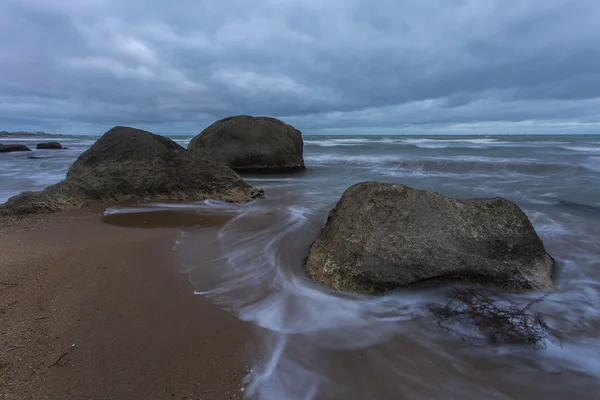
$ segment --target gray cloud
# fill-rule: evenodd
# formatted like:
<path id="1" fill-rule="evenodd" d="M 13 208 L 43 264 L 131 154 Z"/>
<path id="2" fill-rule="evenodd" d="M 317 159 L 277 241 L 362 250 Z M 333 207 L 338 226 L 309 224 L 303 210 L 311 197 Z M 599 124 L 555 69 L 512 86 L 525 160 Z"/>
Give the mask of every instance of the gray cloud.
<path id="1" fill-rule="evenodd" d="M 396 133 L 409 132 L 559 133 L 564 132 L 600 133 L 600 23 L 600 3 L 596 0 L 518 0 L 440 0 L 436 1 L 356 0 L 233 0 L 225 2 L 206 0 L 153 1 L 143 0 L 2 0 L 0 10 L 0 129 L 37 129 L 75 133 L 100 133 L 116 124 L 128 124 L 163 133 L 195 133 L 217 118 L 241 113 L 279 116 L 308 132 Z"/>

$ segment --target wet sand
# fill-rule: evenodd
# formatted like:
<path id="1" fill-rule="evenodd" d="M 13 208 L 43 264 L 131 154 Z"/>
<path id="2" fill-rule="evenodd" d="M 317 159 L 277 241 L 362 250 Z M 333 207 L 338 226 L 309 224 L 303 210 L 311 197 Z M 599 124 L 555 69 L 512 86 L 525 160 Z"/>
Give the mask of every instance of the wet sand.
<path id="1" fill-rule="evenodd" d="M 16 223 L 0 222 L 0 399 L 242 399 L 241 382 L 246 373 L 250 327 L 199 296 L 195 296 L 186 276 L 178 271 L 172 249 L 176 233 L 174 228 L 136 228 L 134 221 L 127 221 L 126 227 L 101 223 L 100 209 L 33 218 Z M 153 220 L 149 225 L 156 226 L 161 224 Z"/>

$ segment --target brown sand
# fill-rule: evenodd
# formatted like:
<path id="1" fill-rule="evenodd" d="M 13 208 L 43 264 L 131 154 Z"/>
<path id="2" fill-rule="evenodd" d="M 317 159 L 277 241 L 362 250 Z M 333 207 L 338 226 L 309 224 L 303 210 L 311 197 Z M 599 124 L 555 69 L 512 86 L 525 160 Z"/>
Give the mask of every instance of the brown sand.
<path id="1" fill-rule="evenodd" d="M 102 223 L 96 210 L 67 212 L 63 214 L 32 218 L 15 224 L 0 221 L 0 399 L 242 399 L 241 382 L 248 368 L 245 364 L 249 327 L 199 296 L 195 296 L 187 278 L 177 270 L 172 248 L 176 232 L 174 228 L 150 229 L 114 226 Z"/>

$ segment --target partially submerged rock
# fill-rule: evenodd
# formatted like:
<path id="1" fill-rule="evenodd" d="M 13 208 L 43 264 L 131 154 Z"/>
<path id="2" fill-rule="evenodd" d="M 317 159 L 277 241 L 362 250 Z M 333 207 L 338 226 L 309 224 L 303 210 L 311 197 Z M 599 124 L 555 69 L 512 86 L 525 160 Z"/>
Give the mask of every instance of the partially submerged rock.
<path id="1" fill-rule="evenodd" d="M 483 199 L 452 199 L 431 191 L 416 190 L 404 185 L 372 182 L 363 182 L 350 187 L 330 214 L 327 223 L 320 236 L 313 244 L 306 262 L 306 270 L 313 279 L 333 289 L 373 294 L 379 294 L 408 285 L 434 280 L 453 280 L 480 283 L 510 290 L 552 290 L 551 272 L 554 262 L 527 217 L 517 205 L 503 198 Z"/>
<path id="2" fill-rule="evenodd" d="M 9 214 L 20 214 L 57 211 L 80 206 L 94 202 L 112 202 L 130 199 L 145 200 L 194 200 L 215 199 L 227 201 L 245 202 L 263 194 L 261 190 L 243 181 L 239 175 L 229 168 L 214 162 L 193 157 L 182 147 L 168 138 L 133 128 L 125 127 L 115 127 L 106 133 L 89 149 L 80 156 L 70 168 L 64 181 L 38 192 L 25 192 L 9 199 L 4 205 L 0 206 L 0 213 Z"/>
<path id="3" fill-rule="evenodd" d="M 15 152 L 23 152 L 32 151 L 27 146 L 20 144 L 10 144 L 6 145 L 0 144 L 0 153 Z"/>
<path id="4" fill-rule="evenodd" d="M 41 149 L 63 149 L 63 146 L 58 142 L 45 142 L 41 143 L 38 143 L 36 148 L 40 150 Z"/>
<path id="5" fill-rule="evenodd" d="M 194 138 L 188 145 L 188 150 L 197 157 L 211 159 L 228 166 L 237 171 L 288 171 L 305 169 L 303 157 L 303 142 L 301 132 L 293 127 L 275 118 L 243 116 L 225 118 L 215 122 Z"/>

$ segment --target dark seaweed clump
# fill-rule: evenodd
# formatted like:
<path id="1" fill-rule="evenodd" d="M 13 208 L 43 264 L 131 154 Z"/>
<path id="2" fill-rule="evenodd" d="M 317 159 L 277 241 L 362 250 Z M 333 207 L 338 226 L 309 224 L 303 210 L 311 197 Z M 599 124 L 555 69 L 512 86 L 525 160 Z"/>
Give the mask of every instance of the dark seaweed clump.
<path id="1" fill-rule="evenodd" d="M 557 345 L 562 345 L 561 335 L 556 330 L 549 326 L 544 316 L 532 310 L 533 306 L 543 301 L 548 295 L 543 296 L 525 304 L 521 304 L 510 300 L 499 300 L 495 293 L 485 288 L 455 288 L 449 301 L 444 305 L 430 304 L 429 309 L 437 319 L 437 323 L 441 328 L 454 334 L 466 342 L 475 345 L 497 345 L 510 344 L 527 345 L 537 350 L 545 349 L 547 341 Z"/>

